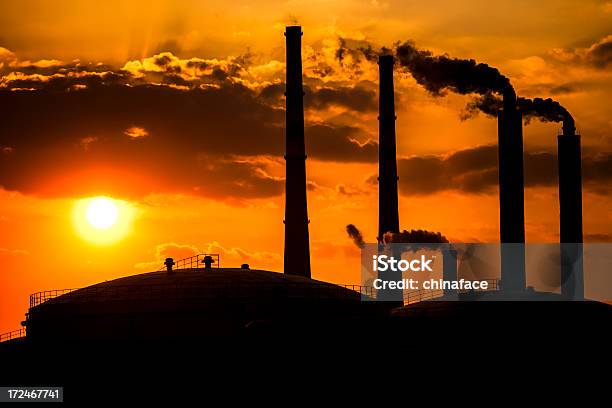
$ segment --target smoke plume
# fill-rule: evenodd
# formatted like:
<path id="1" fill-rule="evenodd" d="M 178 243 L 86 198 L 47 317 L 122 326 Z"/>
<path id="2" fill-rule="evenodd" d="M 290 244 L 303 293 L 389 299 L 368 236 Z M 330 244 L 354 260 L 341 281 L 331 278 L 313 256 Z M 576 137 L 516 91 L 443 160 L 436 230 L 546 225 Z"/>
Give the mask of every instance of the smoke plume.
<path id="1" fill-rule="evenodd" d="M 475 96 L 466 106 L 460 116 L 463 121 L 475 117 L 480 112 L 481 112 L 490 117 L 496 118 L 499 110 L 503 108 L 503 103 L 502 99 L 491 92 L 488 92 L 483 95 Z"/>
<path id="2" fill-rule="evenodd" d="M 417 49 L 413 43 L 405 42 L 396 47 L 396 57 L 401 67 L 410 72 L 417 82 L 433 95 L 442 96 L 448 91 L 464 95 L 473 93 L 483 95 L 493 92 L 499 94 L 512 87 L 508 78 L 501 74 L 498 69 L 483 63 L 478 63 L 472 59 L 460 59 L 442 55 L 434 56 L 431 51 Z"/>
<path id="3" fill-rule="evenodd" d="M 431 51 L 419 49 L 410 40 L 395 46 L 395 55 L 400 67 L 411 74 L 418 83 L 434 96 L 442 96 L 449 92 L 465 95 L 472 94 L 477 94 L 466 106 L 461 115 L 462 120 L 470 118 L 481 112 L 488 116 L 496 117 L 499 110 L 503 107 L 504 101 L 513 106 L 516 96 L 509 79 L 500 73 L 498 69 L 483 63 L 479 63 L 472 59 L 463 59 L 451 57 L 447 55 L 434 55 Z M 533 99 L 517 98 L 518 107 L 522 112 L 527 123 L 533 118 L 548 122 L 563 122 L 565 131 L 574 132 L 574 121 L 570 113 L 564 107 L 554 100 L 538 98 Z M 366 60 L 374 60 L 380 55 L 389 51 L 383 48 L 379 52 L 368 46 L 359 49 Z"/>
<path id="4" fill-rule="evenodd" d="M 522 112 L 525 123 L 529 123 L 533 119 L 537 119 L 543 122 L 564 122 L 564 129 L 574 130 L 574 121 L 572 116 L 567 109 L 558 102 L 550 98 L 545 99 L 541 98 L 536 98 L 532 99 L 520 97 L 517 99 L 518 109 Z M 503 105 L 502 99 L 491 92 L 475 97 L 472 101 L 468 103 L 464 111 L 461 116 L 462 119 L 467 119 L 475 116 L 478 112 L 482 112 L 488 116 L 495 117 Z"/>
<path id="5" fill-rule="evenodd" d="M 574 120 L 570 113 L 560 103 L 549 98 L 545 99 L 539 98 L 530 99 L 524 98 L 518 98 L 518 104 L 519 108 L 522 112 L 527 123 L 531 118 L 536 118 L 544 122 L 563 122 L 564 128 L 573 131 L 574 127 Z"/>
<path id="6" fill-rule="evenodd" d="M 352 224 L 348 224 L 346 227 L 347 234 L 348 234 L 358 248 L 364 248 L 365 244 L 362 233 L 361 232 L 356 226 Z"/>
<path id="7" fill-rule="evenodd" d="M 447 243 L 449 242 L 447 238 L 439 232 L 434 232 L 418 229 L 420 230 L 411 230 L 409 231 L 405 230 L 399 233 L 387 232 L 382 236 L 382 243 L 386 244 L 401 243 Z"/>

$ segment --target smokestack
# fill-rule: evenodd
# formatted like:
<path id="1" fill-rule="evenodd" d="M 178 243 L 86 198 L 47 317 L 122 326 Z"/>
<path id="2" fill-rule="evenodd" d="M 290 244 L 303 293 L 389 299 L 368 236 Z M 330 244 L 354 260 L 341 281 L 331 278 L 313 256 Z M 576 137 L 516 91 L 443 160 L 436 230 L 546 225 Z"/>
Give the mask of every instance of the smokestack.
<path id="1" fill-rule="evenodd" d="M 561 293 L 570 299 L 584 299 L 583 257 L 582 200 L 581 165 L 581 149 L 580 136 L 575 133 L 575 124 L 570 114 L 563 119 L 563 134 L 558 137 L 558 159 L 560 222 L 561 264 Z"/>
<path id="2" fill-rule="evenodd" d="M 500 213 L 501 270 L 501 284 L 503 290 L 512 291 L 524 290 L 526 286 L 525 267 L 524 182 L 522 122 L 522 114 L 517 108 L 517 99 L 516 94 L 512 88 L 508 86 L 503 93 L 503 109 L 498 112 L 498 142 Z"/>
<path id="3" fill-rule="evenodd" d="M 398 183 L 396 153 L 396 144 L 394 95 L 393 74 L 394 57 L 390 55 L 381 55 L 378 60 L 379 70 L 379 179 L 379 220 L 378 241 L 382 240 L 383 235 L 388 232 L 399 233 L 398 194 Z"/>
<path id="4" fill-rule="evenodd" d="M 286 162 L 286 197 L 285 214 L 284 273 L 303 276 L 311 278 L 309 247 L 309 239 L 307 206 L 305 162 L 306 158 L 304 136 L 304 119 L 301 52 L 301 40 L 302 32 L 300 26 L 288 26 L 285 33 L 286 39 L 286 150 L 285 158 Z"/>

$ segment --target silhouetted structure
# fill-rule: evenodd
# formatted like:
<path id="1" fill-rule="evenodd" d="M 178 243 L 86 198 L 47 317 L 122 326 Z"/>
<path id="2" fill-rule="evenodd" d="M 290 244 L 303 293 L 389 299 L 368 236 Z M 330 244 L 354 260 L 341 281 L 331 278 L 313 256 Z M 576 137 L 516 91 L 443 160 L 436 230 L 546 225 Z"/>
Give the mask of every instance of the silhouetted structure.
<path id="1" fill-rule="evenodd" d="M 213 263 L 215 262 L 212 256 L 208 255 L 206 256 L 205 256 L 202 262 L 204 263 L 206 269 L 210 269 L 211 268 Z"/>
<path id="2" fill-rule="evenodd" d="M 573 299 L 584 299 L 583 257 L 582 202 L 581 163 L 581 150 L 580 135 L 576 134 L 574 122 L 570 116 L 563 121 L 563 134 L 558 137 L 558 159 L 560 222 L 561 264 L 561 291 L 563 295 Z"/>
<path id="3" fill-rule="evenodd" d="M 285 217 L 284 272 L 288 274 L 311 277 L 310 261 L 306 185 L 304 126 L 303 95 L 301 53 L 301 40 L 302 32 L 300 26 L 288 26 L 285 33 L 286 39 L 286 150 L 285 158 L 286 162 L 286 196 Z"/>
<path id="4" fill-rule="evenodd" d="M 396 153 L 396 140 L 395 123 L 396 119 L 394 101 L 394 88 L 393 77 L 394 57 L 390 55 L 381 55 L 378 60 L 379 70 L 379 172 L 378 180 L 379 186 L 379 226 L 377 239 L 380 245 L 379 251 L 386 251 L 382 248 L 383 236 L 387 233 L 399 233 L 398 184 Z M 402 291 L 389 289 L 378 290 L 378 298 L 390 301 L 402 302 Z M 395 281 L 402 279 L 401 271 L 379 271 L 379 277 L 384 280 Z M 401 252 L 392 250 L 390 255 L 401 259 Z"/>
<path id="5" fill-rule="evenodd" d="M 175 264 L 173 258 L 166 258 L 164 264 L 166 266 L 167 272 L 171 273 L 172 271 L 172 269 Z"/>
<path id="6" fill-rule="evenodd" d="M 507 88 L 503 95 L 503 109 L 498 112 L 498 144 L 500 227 L 501 257 L 501 279 L 502 289 L 510 291 L 524 290 L 526 285 L 525 268 L 524 182 L 522 119 L 522 114 L 517 108 L 517 99 L 513 88 Z"/>
<path id="7" fill-rule="evenodd" d="M 398 197 L 398 183 L 396 153 L 396 142 L 394 94 L 393 73 L 394 59 L 393 55 L 381 55 L 378 60 L 379 70 L 379 173 L 378 181 L 379 185 L 379 221 L 378 240 L 380 241 L 386 232 L 399 233 Z"/>
<path id="8" fill-rule="evenodd" d="M 362 313 L 361 298 L 358 292 L 332 284 L 303 277 L 247 268 L 207 268 L 175 269 L 172 274 L 162 271 L 123 277 L 72 291 L 45 301 L 43 296 L 32 299 L 27 318 L 27 336 L 30 341 L 38 343 L 117 341 L 121 342 L 131 339 L 148 339 L 152 341 L 167 338 L 193 339 L 205 337 L 249 335 L 256 324 L 267 321 L 297 321 L 318 316 L 322 320 L 342 320 Z"/>

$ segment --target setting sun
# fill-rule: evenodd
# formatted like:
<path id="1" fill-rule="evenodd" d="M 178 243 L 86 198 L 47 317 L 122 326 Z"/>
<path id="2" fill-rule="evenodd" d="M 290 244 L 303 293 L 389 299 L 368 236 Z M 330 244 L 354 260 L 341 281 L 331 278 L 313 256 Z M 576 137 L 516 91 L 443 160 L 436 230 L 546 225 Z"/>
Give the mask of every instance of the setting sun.
<path id="1" fill-rule="evenodd" d="M 103 197 L 92 199 L 87 208 L 86 217 L 88 222 L 94 227 L 100 229 L 107 229 L 111 227 L 116 223 L 118 216 L 118 210 L 113 200 Z"/>
<path id="2" fill-rule="evenodd" d="M 133 216 L 133 209 L 127 202 L 106 197 L 101 196 L 88 198 L 77 201 L 74 207 L 73 214 L 73 222 L 77 233 L 83 238 L 88 241 L 96 244 L 105 245 L 114 243 L 125 237 L 129 233 Z"/>

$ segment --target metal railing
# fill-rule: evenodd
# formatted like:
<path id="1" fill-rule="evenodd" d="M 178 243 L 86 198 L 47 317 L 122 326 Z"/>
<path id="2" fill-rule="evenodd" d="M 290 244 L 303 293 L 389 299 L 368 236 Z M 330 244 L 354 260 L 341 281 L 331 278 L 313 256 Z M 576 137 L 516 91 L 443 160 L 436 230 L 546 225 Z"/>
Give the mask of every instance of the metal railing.
<path id="1" fill-rule="evenodd" d="M 0 342 L 3 342 L 19 338 L 25 337 L 26 335 L 26 330 L 27 329 L 23 328 L 22 329 L 14 330 L 7 333 L 0 334 Z"/>
<path id="2" fill-rule="evenodd" d="M 186 269 L 191 269 L 202 268 L 204 265 L 204 261 L 207 256 L 211 257 L 213 261 L 212 266 L 214 268 L 220 268 L 220 258 L 219 254 L 198 254 L 193 256 L 175 261 L 173 268 L 173 270 Z M 164 264 L 158 271 L 166 270 L 166 266 Z"/>
<path id="3" fill-rule="evenodd" d="M 77 288 L 71 288 L 69 289 L 61 289 L 45 291 L 35 293 L 30 295 L 29 300 L 30 308 L 37 306 L 49 300 L 79 289 Z"/>
<path id="4" fill-rule="evenodd" d="M 249 296 L 254 293 L 264 294 L 268 292 L 278 293 L 283 290 L 292 296 L 311 297 L 327 297 L 333 295 L 350 295 L 347 290 L 374 300 L 377 298 L 377 290 L 371 286 L 353 285 L 315 284 L 305 285 L 298 283 L 279 282 L 275 283 L 270 282 L 258 285 L 255 289 L 251 284 L 242 285 L 238 283 L 207 284 L 200 286 L 181 285 L 180 283 L 164 284 L 133 285 L 95 286 L 78 289 L 74 288 L 45 291 L 30 295 L 30 309 L 52 300 L 57 303 L 103 301 L 126 300 L 152 300 L 161 298 L 173 300 L 185 300 L 206 297 L 240 297 L 245 296 L 248 289 Z M 404 291 L 403 296 L 404 304 L 410 304 L 442 297 L 444 293 L 443 289 Z M 474 291 L 474 292 L 489 291 L 495 291 L 499 289 L 498 279 L 482 279 L 489 283 L 488 288 Z M 78 290 L 79 292 L 74 296 L 62 296 Z M 468 293 L 472 290 L 458 290 L 457 293 Z"/>
<path id="5" fill-rule="evenodd" d="M 444 290 L 417 290 L 404 293 L 403 299 L 405 304 L 411 304 L 434 299 L 442 297 L 444 294 Z"/>
<path id="6" fill-rule="evenodd" d="M 45 303 L 59 304 L 115 301 L 152 300 L 160 299 L 169 300 L 188 300 L 210 298 L 237 298 L 251 296 L 277 295 L 296 298 L 342 298 L 353 299 L 359 295 L 375 297 L 375 290 L 370 287 L 355 285 L 312 284 L 306 285 L 299 282 L 294 283 L 282 282 L 268 282 L 254 286 L 249 283 L 209 283 L 201 286 L 185 285 L 178 283 L 162 284 L 95 286 L 78 289 L 66 289 L 41 292 L 30 295 L 30 308 L 39 306 Z M 72 293 L 73 295 L 63 296 Z"/>

